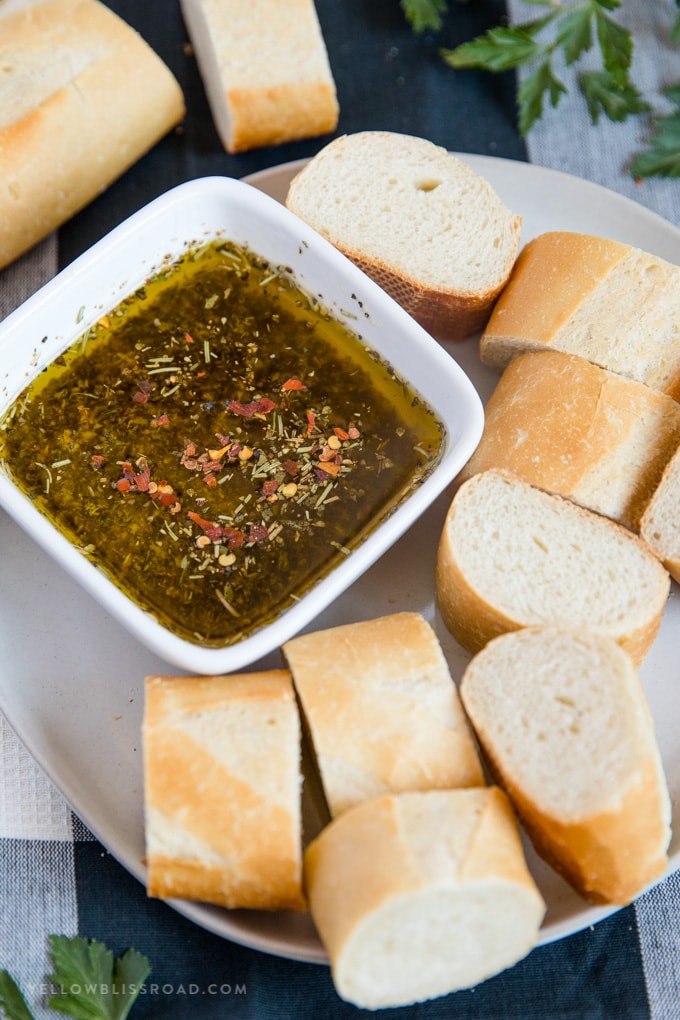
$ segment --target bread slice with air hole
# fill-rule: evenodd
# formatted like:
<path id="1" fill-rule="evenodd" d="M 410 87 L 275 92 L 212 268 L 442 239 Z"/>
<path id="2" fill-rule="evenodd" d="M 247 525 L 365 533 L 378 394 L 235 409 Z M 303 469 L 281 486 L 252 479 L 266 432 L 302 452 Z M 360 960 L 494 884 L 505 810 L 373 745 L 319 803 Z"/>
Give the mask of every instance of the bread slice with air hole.
<path id="1" fill-rule="evenodd" d="M 491 470 L 479 473 L 459 487 L 449 508 L 438 546 L 435 581 L 438 605 L 445 624 L 458 642 L 471 652 L 479 651 L 492 637 L 527 626 L 558 624 L 577 628 L 585 625 L 616 640 L 639 665 L 658 633 L 670 588 L 670 576 L 643 541 L 623 526 L 557 495 L 543 491 L 506 472 Z"/>
<path id="2" fill-rule="evenodd" d="M 411 1004 L 472 986 L 516 963 L 535 946 L 546 907 L 526 864 L 518 828 L 508 800 L 499 788 L 388 794 L 355 807 L 333 821 L 305 851 L 304 869 L 311 913 L 329 956 L 335 988 L 342 998 L 364 1009 L 374 1009 Z"/>
<path id="3" fill-rule="evenodd" d="M 438 638 L 430 625 L 420 613 L 403 612 L 297 636 L 284 644 L 282 651 L 298 694 L 308 739 L 316 761 L 330 814 L 333 818 L 356 804 L 387 792 L 477 786 L 485 783 L 475 744 Z"/>
<path id="4" fill-rule="evenodd" d="M 525 351 L 550 348 L 582 356 L 598 365 L 680 399 L 680 267 L 621 242 L 578 232 L 546 232 L 531 240 L 521 252 L 511 277 L 486 326 L 480 345 L 481 361 L 501 371 L 512 358 Z"/>
<path id="5" fill-rule="evenodd" d="M 227 907 L 272 910 L 304 910 L 306 903 L 302 888 L 301 787 L 299 718 L 291 677 L 286 669 L 209 677 L 153 676 L 146 679 L 143 729 L 144 751 L 146 849 L 148 870 L 147 889 L 152 897 L 198 899 Z"/>
<path id="6" fill-rule="evenodd" d="M 419 137 L 381 131 L 366 131 L 339 137 L 323 148 L 292 180 L 286 200 L 287 206 L 369 274 L 430 332 L 441 339 L 460 339 L 482 328 L 498 294 L 507 282 L 519 248 L 522 218 L 507 208 L 485 179 L 443 148 Z"/>
<path id="7" fill-rule="evenodd" d="M 586 898 L 597 903 L 627 904 L 666 870 L 670 828 L 670 803 L 651 716 L 644 692 L 631 659 L 611 638 L 583 629 L 574 631 L 557 628 L 528 628 L 493 639 L 468 665 L 461 682 L 461 695 L 493 774 L 506 789 L 538 853 L 550 863 Z"/>
<path id="8" fill-rule="evenodd" d="M 676 582 L 680 583 L 680 447 L 665 468 L 663 475 L 645 510 L 640 523 L 641 536 L 664 564 Z"/>

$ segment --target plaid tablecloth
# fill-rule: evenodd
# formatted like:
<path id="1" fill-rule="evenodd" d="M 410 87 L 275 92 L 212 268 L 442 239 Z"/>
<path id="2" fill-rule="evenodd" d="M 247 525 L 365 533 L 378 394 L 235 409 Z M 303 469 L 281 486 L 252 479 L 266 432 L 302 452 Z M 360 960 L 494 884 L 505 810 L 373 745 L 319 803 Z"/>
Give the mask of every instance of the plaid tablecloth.
<path id="1" fill-rule="evenodd" d="M 53 932 L 103 939 L 117 953 L 132 945 L 150 957 L 154 969 L 132 1015 L 168 1018 L 344 1018 L 360 1012 L 336 998 L 327 967 L 284 960 L 233 944 L 200 929 L 162 903 L 147 899 L 143 888 L 98 843 L 43 774 L 0 715 L 0 966 L 9 969 L 25 990 L 37 1018 L 53 1016 L 44 1006 L 47 969 L 46 936 Z M 571 69 L 560 71 L 571 92 L 531 133 L 526 147 L 514 128 L 514 77 L 455 73 L 443 67 L 437 53 L 439 45 L 453 46 L 495 23 L 503 13 L 503 2 L 451 5 L 442 33 L 416 39 L 406 26 L 397 0 L 316 0 L 343 109 L 339 132 L 378 128 L 421 134 L 451 149 L 524 159 L 579 175 L 626 194 L 680 226 L 680 182 L 634 183 L 626 173 L 626 162 L 641 143 L 644 121 L 591 127 Z M 514 968 L 476 988 L 419 1006 L 385 1012 L 389 1017 L 554 1020 L 561 1018 L 680 1018 L 680 875 L 675 874 L 635 903 L 589 929 L 534 951 Z M 117 222 L 160 192 L 184 179 L 215 172 L 236 176 L 315 152 L 319 143 L 303 143 L 237 157 L 225 157 L 217 141 L 175 0 L 111 0 L 109 5 L 139 29 L 178 75 L 188 99 L 188 120 L 95 203 L 54 236 L 0 274 L 0 319 Z M 637 37 L 634 77 L 646 94 L 680 78 L 680 48 L 670 46 L 669 33 L 676 11 L 673 0 L 624 0 L 622 15 Z M 538 11 L 519 0 L 508 0 L 508 15 L 520 23 Z"/>

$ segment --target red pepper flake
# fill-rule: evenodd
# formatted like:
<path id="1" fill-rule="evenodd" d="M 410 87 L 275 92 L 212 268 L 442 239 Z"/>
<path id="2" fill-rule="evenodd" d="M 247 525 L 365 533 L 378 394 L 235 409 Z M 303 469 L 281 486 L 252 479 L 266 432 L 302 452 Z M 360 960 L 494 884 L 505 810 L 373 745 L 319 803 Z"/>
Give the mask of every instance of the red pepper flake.
<path id="1" fill-rule="evenodd" d="M 281 387 L 283 391 L 297 391 L 307 389 L 304 385 L 299 379 L 292 378 L 285 381 Z"/>
<path id="2" fill-rule="evenodd" d="M 348 432 L 343 429 L 339 427 L 335 427 L 333 430 L 334 434 L 340 439 L 344 441 L 350 438 Z"/>
<path id="3" fill-rule="evenodd" d="M 246 537 L 245 533 L 239 529 L 231 527 L 227 527 L 223 529 L 223 537 L 230 549 L 239 548 L 244 544 Z"/>
<path id="4" fill-rule="evenodd" d="M 353 439 L 358 439 L 361 434 L 359 430 L 356 427 L 352 426 L 348 430 L 348 438 Z"/>
<path id="5" fill-rule="evenodd" d="M 105 459 L 103 455 L 95 454 L 90 459 L 92 466 L 96 470 L 101 469 Z"/>
<path id="6" fill-rule="evenodd" d="M 327 477 L 336 478 L 340 471 L 340 465 L 327 462 L 320 465 L 314 469 L 316 476 L 321 480 L 326 480 Z"/>
<path id="7" fill-rule="evenodd" d="M 154 419 L 152 424 L 157 427 L 166 426 L 170 424 L 170 420 L 168 415 L 165 413 Z"/>
<path id="8" fill-rule="evenodd" d="M 204 482 L 210 487 L 216 487 L 218 483 L 216 477 L 214 473 L 210 472 L 210 473 L 206 474 L 204 478 Z"/>
<path id="9" fill-rule="evenodd" d="M 116 482 L 116 487 L 120 492 L 124 493 L 130 490 L 132 484 L 129 479 L 125 478 L 121 478 Z"/>
<path id="10" fill-rule="evenodd" d="M 208 521 L 200 516 L 199 514 L 194 511 L 188 511 L 187 516 L 204 531 L 216 527 L 213 522 Z"/>
<path id="11" fill-rule="evenodd" d="M 315 427 L 316 416 L 315 412 L 311 410 L 307 410 L 306 415 L 308 423 L 307 434 L 310 435 Z"/>
<path id="12" fill-rule="evenodd" d="M 263 495 L 268 496 L 273 495 L 276 491 L 278 487 L 278 483 L 274 480 L 268 480 L 263 483 L 262 487 L 262 491 Z"/>
<path id="13" fill-rule="evenodd" d="M 289 459 L 289 460 L 284 461 L 281 465 L 282 468 L 289 476 L 294 477 L 298 474 L 299 467 L 298 462 Z"/>
<path id="14" fill-rule="evenodd" d="M 250 524 L 247 537 L 249 542 L 254 542 L 252 543 L 260 542 L 266 539 L 269 533 L 267 528 L 263 525 L 254 524 Z"/>
<path id="15" fill-rule="evenodd" d="M 161 492 L 159 496 L 158 495 L 158 500 L 163 507 L 169 507 L 173 506 L 179 502 L 177 495 L 171 492 Z"/>
<path id="16" fill-rule="evenodd" d="M 193 344 L 194 340 L 188 332 L 184 332 L 184 339 L 186 343 Z"/>
<path id="17" fill-rule="evenodd" d="M 133 395 L 133 399 L 136 403 L 143 404 L 147 402 L 149 398 L 148 394 L 145 393 L 140 390 Z"/>
<path id="18" fill-rule="evenodd" d="M 244 404 L 239 401 L 230 401 L 227 406 L 228 410 L 235 414 L 248 418 L 251 418 L 259 414 L 265 414 L 274 409 L 277 405 L 270 399 L 265 397 Z"/>

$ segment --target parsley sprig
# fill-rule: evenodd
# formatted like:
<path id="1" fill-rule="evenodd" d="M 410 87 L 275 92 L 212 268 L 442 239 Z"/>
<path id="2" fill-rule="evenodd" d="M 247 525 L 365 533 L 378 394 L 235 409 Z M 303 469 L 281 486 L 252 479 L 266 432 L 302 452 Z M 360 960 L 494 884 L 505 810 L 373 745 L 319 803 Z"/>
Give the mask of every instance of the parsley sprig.
<path id="1" fill-rule="evenodd" d="M 601 66 L 597 69 L 580 71 L 577 80 L 593 125 L 604 115 L 613 122 L 621 122 L 632 116 L 651 113 L 652 107 L 635 86 L 630 74 L 635 41 L 630 30 L 620 25 L 612 15 L 621 5 L 621 0 L 583 0 L 563 6 L 554 0 L 523 0 L 529 5 L 544 9 L 539 16 L 520 25 L 493 27 L 482 35 L 453 49 L 442 49 L 443 60 L 455 69 L 473 68 L 493 72 L 506 72 L 526 65 L 533 69 L 519 86 L 517 95 L 519 131 L 524 137 L 542 116 L 547 102 L 555 109 L 568 90 L 555 67 L 560 57 L 568 67 L 574 65 L 591 49 L 599 52 Z M 634 158 L 629 171 L 637 178 L 655 176 L 680 177 L 680 84 L 666 90 L 666 95 L 677 108 L 669 115 L 655 117 L 647 150 Z M 400 0 L 405 15 L 415 32 L 441 29 L 449 0 Z M 680 44 L 680 0 L 675 0 L 678 10 L 670 41 Z"/>
<path id="2" fill-rule="evenodd" d="M 81 1020 L 126 1020 L 131 1009 L 151 969 L 148 959 L 134 949 L 130 949 L 117 959 L 104 943 L 76 936 L 50 935 L 49 940 L 49 956 L 53 971 L 49 979 L 50 986 L 56 990 L 48 998 L 48 1007 L 62 1014 Z M 16 982 L 6 970 L 0 970 L 0 1014 L 11 1020 L 35 1020 Z"/>

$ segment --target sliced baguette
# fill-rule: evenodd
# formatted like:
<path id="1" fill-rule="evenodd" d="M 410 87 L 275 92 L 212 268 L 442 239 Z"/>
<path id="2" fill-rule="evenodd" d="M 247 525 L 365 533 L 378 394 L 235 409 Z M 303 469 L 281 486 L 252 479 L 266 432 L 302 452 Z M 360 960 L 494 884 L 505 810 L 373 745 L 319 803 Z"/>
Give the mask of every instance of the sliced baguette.
<path id="1" fill-rule="evenodd" d="M 549 350 L 518 355 L 505 369 L 485 408 L 485 425 L 481 442 L 460 476 L 461 481 L 490 468 L 505 469 L 537 487 L 563 495 L 636 531 L 641 514 L 659 483 L 664 468 L 680 444 L 680 404 L 664 393 L 604 370 L 577 356 Z"/>
<path id="2" fill-rule="evenodd" d="M 139 34 L 98 0 L 18 0 L 0 5 L 0 251 L 0 268 L 13 261 L 89 203 L 179 122 L 184 114 L 184 100 L 180 87 L 170 71 Z"/>
<path id="3" fill-rule="evenodd" d="M 670 833 L 670 803 L 652 721 L 645 695 L 630 657 L 610 638 L 585 630 L 527 629 L 496 638 L 474 657 L 464 673 L 460 692 L 492 771 L 506 789 L 539 854 L 552 864 L 583 896 L 595 902 L 627 904 L 665 871 Z"/>
<path id="4" fill-rule="evenodd" d="M 358 803 L 387 792 L 475 786 L 485 784 L 473 738 L 436 634 L 421 614 L 404 612 L 298 636 L 284 644 L 282 651 L 294 681 L 331 816 L 335 817 Z"/>
<path id="5" fill-rule="evenodd" d="M 388 795 L 359 805 L 332 822 L 305 851 L 305 880 L 313 919 L 329 955 L 335 987 L 342 998 L 362 1008 L 373 1009 L 411 1004 L 472 986 L 514 964 L 534 947 L 546 907 L 526 866 L 517 826 L 507 798 L 497 787 L 470 790 L 437 791 Z"/>
<path id="6" fill-rule="evenodd" d="M 680 583 L 680 445 L 673 457 L 667 465 L 660 481 L 645 510 L 640 523 L 640 535 L 664 564 L 676 582 Z"/>
<path id="7" fill-rule="evenodd" d="M 149 896 L 200 900 L 225 906 L 277 910 L 301 910 L 305 908 L 302 880 L 300 745 L 299 718 L 290 674 L 283 669 L 266 672 L 215 677 L 147 677 L 143 727 L 146 840 Z"/>
<path id="8" fill-rule="evenodd" d="M 521 218 L 505 207 L 488 183 L 459 159 L 425 139 L 390 132 L 366 131 L 340 137 L 322 149 L 292 181 L 286 200 L 286 206 L 319 232 L 377 281 L 427 329 L 441 339 L 460 339 L 482 328 L 496 298 L 509 277 L 520 244 Z"/>
<path id="9" fill-rule="evenodd" d="M 521 252 L 510 280 L 496 306 L 481 339 L 480 350 L 482 361 L 500 371 L 511 359 L 524 351 L 551 348 L 582 356 L 596 364 L 680 399 L 680 268 L 646 252 L 621 243 L 594 236 L 568 232 L 549 232 L 534 238 Z"/>
<path id="10" fill-rule="evenodd" d="M 615 639 L 639 665 L 657 635 L 670 587 L 670 576 L 642 541 L 624 527 L 559 496 L 541 490 L 505 472 L 491 470 L 475 475 L 460 487 L 451 503 L 439 543 L 436 567 L 436 594 L 443 620 L 454 637 L 469 651 L 476 652 L 497 635 L 527 626 L 558 624 L 575 628 L 586 626 Z"/>
<path id="11" fill-rule="evenodd" d="M 217 131 L 226 150 L 235 153 L 259 147 L 270 146 L 332 132 L 337 125 L 339 110 L 335 86 L 324 41 L 313 0 L 181 0 L 183 16 L 191 39 Z"/>

